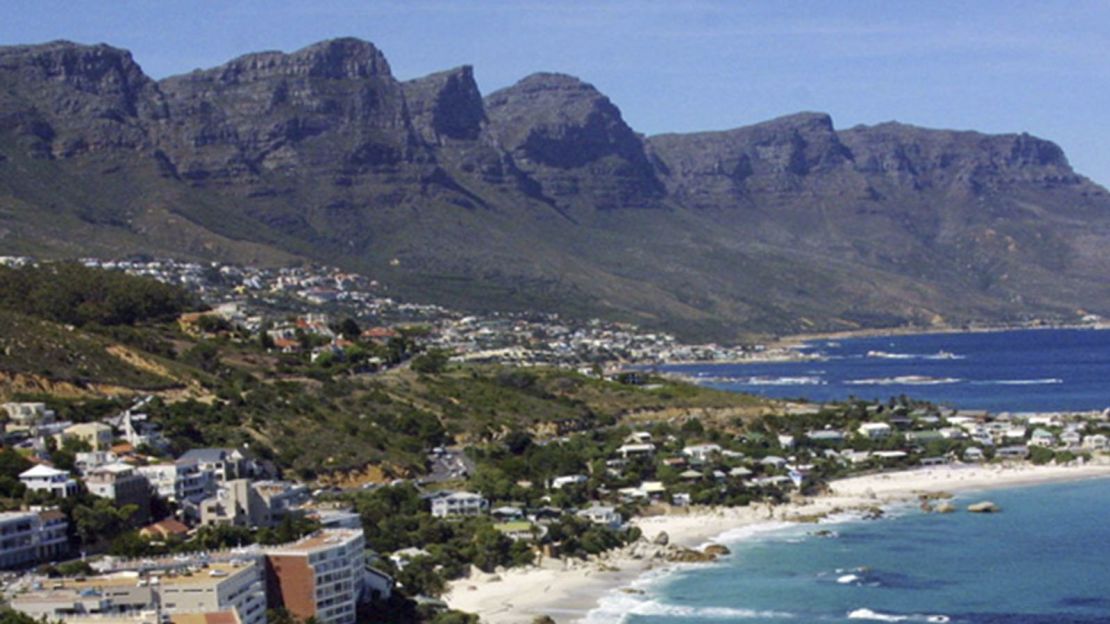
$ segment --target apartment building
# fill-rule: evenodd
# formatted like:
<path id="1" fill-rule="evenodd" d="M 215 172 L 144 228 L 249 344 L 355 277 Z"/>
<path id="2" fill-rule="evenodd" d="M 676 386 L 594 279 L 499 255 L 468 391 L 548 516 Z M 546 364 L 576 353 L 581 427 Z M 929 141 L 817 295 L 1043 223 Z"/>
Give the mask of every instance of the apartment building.
<path id="1" fill-rule="evenodd" d="M 200 524 L 205 525 L 225 525 L 249 527 L 270 527 L 278 524 L 299 505 L 309 500 L 310 496 L 306 486 L 282 481 L 261 481 L 253 482 L 246 479 L 233 479 L 220 484 L 215 495 L 204 500 L 200 506 Z"/>
<path id="2" fill-rule="evenodd" d="M 56 510 L 10 512 L 0 513 L 0 569 L 18 568 L 41 562 L 59 559 L 68 552 L 67 523 L 64 514 Z"/>
<path id="3" fill-rule="evenodd" d="M 365 542 L 362 529 L 329 529 L 320 531 L 297 542 L 265 550 L 270 608 L 284 608 L 300 620 L 314 619 L 321 624 L 354 624 L 356 620 L 356 608 L 365 584 L 366 568 Z"/>
<path id="4" fill-rule="evenodd" d="M 91 494 L 111 500 L 119 507 L 131 504 L 137 506 L 139 510 L 135 518 L 141 522 L 147 521 L 150 516 L 151 494 L 151 486 L 146 477 L 138 473 L 133 466 L 117 462 L 88 470 L 85 475 L 85 484 Z"/>
<path id="5" fill-rule="evenodd" d="M 224 562 L 181 561 L 167 567 L 119 572 L 85 578 L 57 579 L 48 581 L 42 589 L 16 595 L 10 601 L 11 607 L 37 619 L 70 619 L 76 616 L 115 616 L 153 611 L 169 614 L 189 614 L 234 611 L 242 624 L 266 624 L 266 600 L 263 565 L 257 556 Z"/>
<path id="6" fill-rule="evenodd" d="M 106 451 L 111 448 L 114 436 L 112 427 L 103 423 L 95 422 L 74 424 L 65 428 L 61 434 L 61 438 L 74 438 L 86 442 L 92 451 Z"/>
<path id="7" fill-rule="evenodd" d="M 186 501 L 198 502 L 214 491 L 214 478 L 211 470 L 202 470 L 197 462 L 179 461 L 172 463 L 155 464 L 137 467 L 138 472 L 147 478 L 159 497 L 181 504 Z"/>

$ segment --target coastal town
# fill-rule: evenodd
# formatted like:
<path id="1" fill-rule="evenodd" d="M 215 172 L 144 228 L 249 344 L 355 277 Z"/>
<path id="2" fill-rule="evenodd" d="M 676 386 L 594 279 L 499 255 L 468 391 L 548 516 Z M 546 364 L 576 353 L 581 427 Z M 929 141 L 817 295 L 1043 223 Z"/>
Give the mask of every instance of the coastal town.
<path id="1" fill-rule="evenodd" d="M 852 498 L 834 497 L 846 479 L 927 474 L 966 475 L 1031 466 L 1105 472 L 1110 444 L 1110 412 L 1001 413 L 953 408 L 905 397 L 820 403 L 765 399 L 702 388 L 644 363 L 762 357 L 761 349 L 683 346 L 671 336 L 600 321 L 573 323 L 549 316 L 464 316 L 439 307 L 395 303 L 373 280 L 331 269 L 260 270 L 164 261 L 47 263 L 6 258 L 3 276 L 31 294 L 1 304 L 90 327 L 86 340 L 123 339 L 106 349 L 147 371 L 135 381 L 163 390 L 91 393 L 87 363 L 74 378 L 71 395 L 17 391 L 0 406 L 0 536 L 3 597 L 11 609 L 32 619 L 73 623 L 451 622 L 504 621 L 483 609 L 502 575 L 610 573 L 683 563 L 709 563 L 729 550 L 697 530 L 774 516 L 813 523 L 837 509 L 881 518 L 880 480 Z M 953 512 L 929 499 L 922 509 Z M 543 603 L 530 612 L 548 618 Z"/>
<path id="2" fill-rule="evenodd" d="M 302 348 L 293 341 L 297 329 L 328 338 L 335 337 L 328 324 L 351 317 L 364 327 L 368 337 L 386 339 L 396 335 L 396 327 L 419 327 L 423 344 L 450 351 L 456 361 L 527 366 L 611 367 L 632 364 L 647 365 L 680 362 L 713 362 L 800 357 L 794 349 L 767 350 L 763 345 L 684 344 L 667 332 L 647 332 L 631 324 L 593 319 L 582 321 L 544 312 L 465 314 L 439 305 L 402 302 L 389 295 L 388 285 L 353 272 L 319 266 L 265 268 L 217 263 L 207 264 L 166 259 L 84 259 L 80 263 L 90 268 L 118 271 L 180 286 L 198 295 L 211 306 L 212 314 L 245 331 L 256 333 L 265 328 L 282 348 L 293 352 Z M 38 262 L 31 257 L 0 257 L 0 266 L 29 266 Z M 312 355 L 342 347 L 334 343 L 316 345 Z"/>
<path id="3" fill-rule="evenodd" d="M 610 549 L 649 542 L 636 519 L 712 507 L 743 507 L 780 503 L 820 490 L 829 479 L 880 470 L 1022 463 L 1065 465 L 1103 462 L 1110 432 L 1110 413 L 994 415 L 979 411 L 940 411 L 925 405 L 873 404 L 815 406 L 788 416 L 768 417 L 737 435 L 690 419 L 682 423 L 647 422 L 547 439 L 503 440 L 503 454 L 513 454 L 512 446 L 531 446 L 536 458 L 556 452 L 575 459 L 574 448 L 595 447 L 603 454 L 586 453 L 573 469 L 540 482 L 498 482 L 509 475 L 503 458 L 491 457 L 491 448 L 427 448 L 428 476 L 361 487 L 354 493 L 281 477 L 275 466 L 239 448 L 196 448 L 169 458 L 158 426 L 142 412 L 144 399 L 122 412 L 79 424 L 61 419 L 43 403 L 4 403 L 3 488 L 21 506 L 0 515 L 0 562 L 7 571 L 2 591 L 12 609 L 47 621 L 120 623 L 314 621 L 331 624 L 363 621 L 402 590 L 429 612 L 446 612 L 450 605 L 437 597 L 447 586 L 411 573 L 418 568 L 449 581 L 457 576 L 444 572 L 443 552 L 435 542 L 403 542 L 381 550 L 369 547 L 363 531 L 379 532 L 373 511 L 359 511 L 361 496 L 413 497 L 419 517 L 447 524 L 474 523 L 474 537 L 510 554 L 457 572 L 459 578 L 523 566 L 572 567 L 570 561 L 601 556 Z M 653 534 L 653 556 L 664 562 L 711 561 L 717 551 L 670 547 Z M 93 517 L 106 501 L 109 520 Z M 437 466 L 448 472 L 435 479 Z"/>

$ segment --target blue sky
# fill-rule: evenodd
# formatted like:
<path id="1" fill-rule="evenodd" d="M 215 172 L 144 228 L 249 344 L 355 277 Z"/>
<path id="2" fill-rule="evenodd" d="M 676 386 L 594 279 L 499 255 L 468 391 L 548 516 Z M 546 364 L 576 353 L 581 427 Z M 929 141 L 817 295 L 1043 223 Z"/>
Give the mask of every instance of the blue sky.
<path id="1" fill-rule="evenodd" d="M 1110 186 L 1110 2 L 1098 0 L 869 2 L 845 0 L 823 2 L 609 1 L 324 1 L 147 1 L 75 2 L 3 0 L 0 44 L 33 43 L 62 38 L 87 43 L 104 42 L 131 50 L 147 73 L 157 78 L 217 64 L 247 52 L 274 49 L 291 51 L 327 37 L 354 36 L 372 41 L 385 52 L 397 77 L 404 79 L 470 63 L 485 94 L 539 70 L 574 74 L 596 85 L 618 105 L 631 126 L 646 134 L 731 128 L 803 110 L 828 111 L 838 128 L 896 120 L 921 126 L 1003 132 L 1028 132 L 1060 143 L 1079 172 Z"/>

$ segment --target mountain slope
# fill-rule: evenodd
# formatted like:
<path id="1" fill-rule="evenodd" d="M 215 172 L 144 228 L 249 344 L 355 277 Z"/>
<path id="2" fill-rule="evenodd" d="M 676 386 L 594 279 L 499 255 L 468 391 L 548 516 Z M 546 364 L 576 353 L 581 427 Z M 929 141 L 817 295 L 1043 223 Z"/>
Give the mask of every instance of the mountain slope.
<path id="1" fill-rule="evenodd" d="M 275 264 L 305 259 L 332 263 L 371 273 L 405 296 L 472 308 L 543 308 L 576 315 L 604 315 L 677 331 L 689 337 L 731 340 L 753 333 L 1046 318 L 1069 321 L 1086 312 L 1110 314 L 1110 290 L 1103 287 L 1110 259 L 1110 198 L 1105 190 L 1074 172 L 1058 146 L 1034 137 L 931 130 L 894 123 L 838 130 L 824 113 L 801 113 L 730 131 L 643 137 L 627 125 L 616 105 L 589 84 L 567 75 L 540 73 L 483 97 L 468 66 L 405 82 L 396 80 L 382 51 L 362 40 L 337 38 L 294 52 L 251 53 L 218 67 L 156 81 L 148 78 L 125 50 L 60 42 L 0 50 L 0 252 L 50 256 L 152 254 Z"/>

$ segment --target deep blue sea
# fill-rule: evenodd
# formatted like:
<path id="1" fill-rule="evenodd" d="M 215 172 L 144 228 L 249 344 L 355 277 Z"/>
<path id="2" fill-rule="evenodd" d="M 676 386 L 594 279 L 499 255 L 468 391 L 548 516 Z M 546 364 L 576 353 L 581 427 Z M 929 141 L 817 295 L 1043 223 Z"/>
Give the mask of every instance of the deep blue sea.
<path id="1" fill-rule="evenodd" d="M 1110 623 L 1110 479 L 962 495 L 959 506 L 987 498 L 1001 505 L 1002 514 L 925 514 L 908 505 L 880 521 L 849 519 L 821 526 L 835 531 L 835 537 L 816 537 L 814 526 L 776 525 L 743 529 L 718 538 L 734 551 L 719 564 L 686 568 L 637 582 L 645 594 L 612 593 L 588 621 L 630 624 L 754 623 L 943 622 L 974 624 L 1019 624 Z M 990 333 L 913 335 L 813 342 L 805 351 L 826 357 L 820 361 L 767 364 L 667 366 L 711 386 L 784 398 L 803 398 L 818 401 L 856 397 L 882 400 L 902 394 L 963 408 L 1014 412 L 1105 409 L 1110 406 L 1110 330 L 1027 330 Z"/>
<path id="2" fill-rule="evenodd" d="M 894 622 L 945 622 L 969 624 L 1083 624 L 1110 623 L 1110 478 L 964 495 L 957 499 L 962 511 L 952 514 L 925 514 L 911 507 L 895 510 L 891 517 L 875 521 L 854 520 L 818 525 L 796 525 L 755 533 L 750 529 L 720 538 L 733 552 L 717 564 L 683 569 L 639 583 L 644 595 L 613 593 L 589 616 L 589 622 L 620 622 L 624 624 L 705 624 L 745 622 L 754 624 Z M 962 510 L 970 503 L 988 498 L 1003 507 L 1000 514 L 972 514 Z M 819 528 L 832 530 L 835 537 L 818 537 L 812 533 Z"/>
<path id="3" fill-rule="evenodd" d="M 822 361 L 738 364 L 679 365 L 665 366 L 660 370 L 679 372 L 699 379 L 704 385 L 780 398 L 803 398 L 820 401 L 853 397 L 884 400 L 902 394 L 963 408 L 1016 412 L 1070 410 L 1100 410 L 1110 407 L 1110 330 L 1048 329 L 979 333 L 910 335 L 812 342 L 804 351 L 825 357 Z"/>

